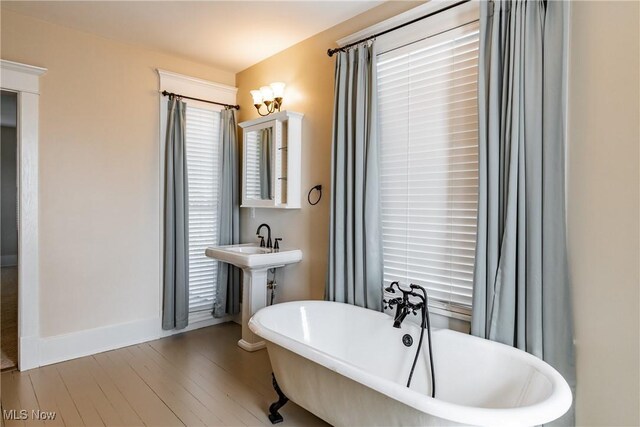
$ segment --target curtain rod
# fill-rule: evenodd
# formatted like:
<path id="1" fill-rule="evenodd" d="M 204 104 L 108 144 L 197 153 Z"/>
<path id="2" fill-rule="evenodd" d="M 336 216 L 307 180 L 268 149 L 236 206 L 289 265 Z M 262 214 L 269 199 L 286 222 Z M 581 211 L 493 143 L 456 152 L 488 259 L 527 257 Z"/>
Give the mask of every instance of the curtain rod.
<path id="1" fill-rule="evenodd" d="M 391 28 L 348 44 L 344 46 L 336 48 L 331 48 L 327 50 L 328 57 L 332 57 L 336 53 L 341 51 L 345 51 L 350 48 L 364 42 L 378 37 L 399 29 L 417 22 L 421 20 L 438 14 L 446 11 L 462 4 L 469 2 L 471 0 L 464 0 L 427 14 Z"/>
<path id="2" fill-rule="evenodd" d="M 174 96 L 180 98 L 184 98 L 198 101 L 222 106 L 229 108 L 232 108 L 237 110 L 241 109 L 239 105 L 234 105 L 222 103 L 217 102 L 198 98 L 191 97 L 183 95 L 172 93 L 165 90 L 160 93 L 164 96 L 168 96 L 170 97 Z"/>

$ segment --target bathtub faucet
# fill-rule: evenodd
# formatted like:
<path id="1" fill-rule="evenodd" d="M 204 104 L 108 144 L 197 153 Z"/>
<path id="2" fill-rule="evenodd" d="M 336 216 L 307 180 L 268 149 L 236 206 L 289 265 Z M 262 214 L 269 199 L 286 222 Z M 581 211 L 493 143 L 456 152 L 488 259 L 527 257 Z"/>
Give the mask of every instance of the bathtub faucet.
<path id="1" fill-rule="evenodd" d="M 389 300 L 383 300 L 385 304 L 383 308 L 397 307 L 393 325 L 396 328 L 400 328 L 402 323 L 410 311 L 415 315 L 419 309 L 422 315 L 419 341 L 407 382 L 407 387 L 410 387 L 417 361 L 420 354 L 425 330 L 427 331 L 429 352 L 428 350 L 429 359 L 431 386 L 431 397 L 435 398 L 436 387 L 431 335 L 431 328 L 429 316 L 428 301 L 428 296 L 425 288 L 414 284 L 410 284 L 409 289 L 403 289 L 396 280 L 383 290 L 394 295 L 396 293 L 396 289 L 402 293 L 401 297 L 393 298 Z M 414 297 L 414 301 L 418 299 L 417 303 L 410 301 L 409 297 Z"/>
<path id="2" fill-rule="evenodd" d="M 403 321 L 409 313 L 417 314 L 418 310 L 424 310 L 426 301 L 425 295 L 416 292 L 416 290 L 424 290 L 417 285 L 411 284 L 409 290 L 401 288 L 398 282 L 394 281 L 384 290 L 389 293 L 396 293 L 396 288 L 402 293 L 402 297 L 398 297 L 388 300 L 384 300 L 385 304 L 385 308 L 391 308 L 396 305 L 396 313 L 393 325 L 394 328 L 400 328 Z M 417 297 L 420 301 L 416 303 L 412 302 L 409 298 L 410 297 Z"/>
<path id="3" fill-rule="evenodd" d="M 400 328 L 403 321 L 408 314 L 409 314 L 410 310 L 407 305 L 403 304 L 398 304 L 396 315 L 394 319 L 393 327 L 396 328 Z"/>

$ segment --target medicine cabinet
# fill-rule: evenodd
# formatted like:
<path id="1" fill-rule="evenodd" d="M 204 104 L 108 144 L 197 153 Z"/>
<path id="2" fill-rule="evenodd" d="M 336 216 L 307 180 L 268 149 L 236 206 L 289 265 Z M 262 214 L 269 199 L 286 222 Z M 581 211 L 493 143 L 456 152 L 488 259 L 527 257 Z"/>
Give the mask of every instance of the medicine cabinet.
<path id="1" fill-rule="evenodd" d="M 243 122 L 239 124 L 243 131 L 242 192 L 242 207 L 282 208 L 289 209 L 301 207 L 301 152 L 302 124 L 303 114 L 289 111 L 282 111 L 257 119 Z"/>

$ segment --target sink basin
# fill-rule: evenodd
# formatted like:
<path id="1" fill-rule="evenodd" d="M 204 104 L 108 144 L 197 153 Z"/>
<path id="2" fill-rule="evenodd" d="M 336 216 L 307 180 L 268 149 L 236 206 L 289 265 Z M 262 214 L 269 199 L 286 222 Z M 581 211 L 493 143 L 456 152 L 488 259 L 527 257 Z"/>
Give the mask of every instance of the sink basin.
<path id="1" fill-rule="evenodd" d="M 244 244 L 240 245 L 234 245 L 210 247 L 206 249 L 205 253 L 208 257 L 237 266 L 243 270 L 242 309 L 242 338 L 237 344 L 246 351 L 255 351 L 265 347 L 265 342 L 248 328 L 248 321 L 256 312 L 267 305 L 267 270 L 273 268 L 299 262 L 302 258 L 302 252 L 298 249 L 283 248 L 277 251 L 252 244 Z"/>
<path id="2" fill-rule="evenodd" d="M 257 246 L 254 244 L 244 244 L 242 245 L 235 245 L 211 247 L 207 248 L 205 252 L 207 256 L 218 260 L 232 264 L 243 269 L 265 269 L 277 267 L 292 263 L 299 262 L 302 258 L 302 252 L 297 249 L 293 249 L 283 248 L 277 251 Z"/>
<path id="3" fill-rule="evenodd" d="M 248 246 L 237 246 L 235 247 L 229 247 L 227 250 L 234 252 L 244 253 L 249 254 L 256 254 L 271 253 L 272 251 L 271 249 L 263 248 L 264 247 Z"/>

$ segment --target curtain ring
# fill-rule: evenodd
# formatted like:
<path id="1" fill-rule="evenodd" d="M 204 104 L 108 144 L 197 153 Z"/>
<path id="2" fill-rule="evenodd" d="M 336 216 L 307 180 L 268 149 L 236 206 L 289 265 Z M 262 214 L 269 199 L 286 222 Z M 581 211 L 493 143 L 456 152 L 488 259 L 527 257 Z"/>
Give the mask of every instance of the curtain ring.
<path id="1" fill-rule="evenodd" d="M 307 198 L 310 205 L 317 205 L 320 201 L 322 197 L 322 185 L 316 185 L 309 190 Z M 311 193 L 315 190 L 317 190 L 319 194 L 317 200 L 314 202 L 311 201 Z"/>

